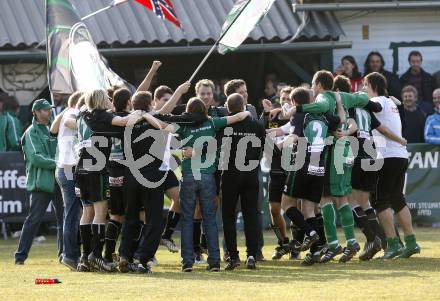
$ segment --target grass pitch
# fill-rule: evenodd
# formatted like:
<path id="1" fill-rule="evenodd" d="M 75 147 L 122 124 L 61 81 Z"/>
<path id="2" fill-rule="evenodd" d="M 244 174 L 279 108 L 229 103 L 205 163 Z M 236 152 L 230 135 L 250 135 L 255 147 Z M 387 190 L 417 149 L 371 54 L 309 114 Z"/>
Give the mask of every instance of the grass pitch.
<path id="1" fill-rule="evenodd" d="M 152 275 L 86 273 L 71 272 L 56 261 L 56 246 L 53 238 L 42 244 L 33 246 L 30 255 L 24 266 L 14 266 L 13 256 L 18 240 L 11 239 L 6 241 L 0 240 L 0 300 L 45 300 L 210 300 L 358 300 L 440 300 L 440 265 L 439 230 L 431 229 L 417 229 L 417 237 L 423 253 L 407 260 L 401 260 L 360 262 L 356 259 L 346 264 L 340 264 L 336 262 L 308 267 L 300 267 L 300 262 L 284 259 L 275 262 L 270 260 L 259 264 L 257 271 L 251 271 L 241 267 L 233 272 L 208 273 L 203 266 L 196 266 L 193 273 L 180 273 L 180 254 L 172 254 L 160 246 L 157 256 L 160 265 L 155 267 Z M 266 231 L 264 254 L 268 260 L 275 246 L 274 236 Z M 63 284 L 53 285 L 34 285 L 35 278 L 47 278 L 60 278 Z M 242 260 L 244 259 L 243 237 L 239 241 Z M 360 233 L 356 237 L 362 237 Z"/>

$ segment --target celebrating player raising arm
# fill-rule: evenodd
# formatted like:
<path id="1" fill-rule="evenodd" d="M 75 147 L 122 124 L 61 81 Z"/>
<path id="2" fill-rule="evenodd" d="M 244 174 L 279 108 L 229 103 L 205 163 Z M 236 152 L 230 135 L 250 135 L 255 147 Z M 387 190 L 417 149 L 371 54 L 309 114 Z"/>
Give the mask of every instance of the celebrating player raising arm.
<path id="1" fill-rule="evenodd" d="M 153 61 L 152 65 L 149 71 L 144 79 L 136 91 L 137 92 L 144 91 L 148 91 L 151 85 L 151 83 L 154 77 L 157 73 L 162 64 L 162 62 L 158 61 Z"/>

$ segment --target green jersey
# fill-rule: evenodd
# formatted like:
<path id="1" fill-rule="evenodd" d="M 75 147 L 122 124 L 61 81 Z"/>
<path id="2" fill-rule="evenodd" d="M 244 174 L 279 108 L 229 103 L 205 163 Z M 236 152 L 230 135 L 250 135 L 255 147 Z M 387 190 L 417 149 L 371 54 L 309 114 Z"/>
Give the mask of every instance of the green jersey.
<path id="1" fill-rule="evenodd" d="M 305 156 L 305 160 L 303 168 L 308 174 L 318 176 L 323 176 L 325 172 L 325 165 L 326 149 L 325 138 L 327 137 L 329 129 L 329 122 L 322 114 L 309 114 L 297 113 L 294 118 L 292 124 L 294 128 L 294 133 L 299 137 L 304 137 L 307 141 Z M 298 152 L 305 151 L 300 146 Z"/>
<path id="2" fill-rule="evenodd" d="M 90 141 L 92 135 L 92 131 L 91 130 L 86 123 L 83 117 L 84 116 L 80 116 L 78 120 L 78 141 L 80 142 L 81 146 L 84 145 L 83 147 L 87 147 L 87 141 Z"/>
<path id="3" fill-rule="evenodd" d="M 310 104 L 305 104 L 299 107 L 299 112 L 320 113 L 329 113 L 335 115 L 337 114 L 337 109 L 335 92 L 327 91 L 318 95 L 315 102 Z M 363 92 L 359 92 L 352 94 L 351 93 L 339 92 L 347 120 L 349 116 L 348 110 L 352 108 L 362 108 L 366 106 L 369 102 L 369 98 L 367 94 Z M 339 125 L 339 129 L 343 130 L 347 130 L 349 124 L 345 123 Z"/>
<path id="4" fill-rule="evenodd" d="M 83 114 L 80 113 L 80 114 L 77 120 L 78 128 L 78 143 L 75 148 L 75 152 L 77 153 L 78 157 L 87 156 L 88 154 L 86 150 L 88 148 L 92 147 L 92 142 L 91 138 L 93 133 L 89 126 L 85 122 Z M 81 168 L 82 164 L 78 164 L 77 169 L 78 172 Z M 83 162 L 78 162 L 81 163 Z"/>
<path id="5" fill-rule="evenodd" d="M 109 167 L 112 168 L 123 168 L 124 166 L 119 164 L 118 161 L 120 161 L 124 160 L 125 156 L 124 155 L 123 138 L 117 137 L 111 137 L 111 145 L 112 143 L 109 159 Z M 115 115 L 117 116 L 124 117 L 129 115 L 129 113 L 124 111 L 122 112 L 116 112 Z"/>
<path id="6" fill-rule="evenodd" d="M 210 118 L 198 127 L 180 127 L 176 132 L 181 140 L 183 140 L 182 148 L 190 147 L 196 150 L 196 154 L 200 152 L 201 156 L 190 158 L 184 158 L 182 162 L 182 173 L 193 173 L 193 169 L 205 174 L 211 174 L 216 171 L 218 163 L 217 148 L 216 133 L 218 132 L 227 126 L 227 117 L 222 117 L 220 118 Z M 215 143 L 215 150 L 209 151 L 205 147 L 211 143 Z"/>
<path id="7" fill-rule="evenodd" d="M 213 117 L 211 118 L 216 118 L 223 117 L 228 115 L 228 111 L 223 107 L 218 107 L 212 106 L 208 108 L 208 116 Z"/>
<path id="8" fill-rule="evenodd" d="M 358 130 L 354 135 L 358 139 L 359 145 L 359 149 L 357 157 L 363 159 L 367 158 L 371 158 L 371 155 L 367 154 L 365 150 L 365 144 L 367 140 L 372 142 L 372 131 L 381 125 L 377 119 L 374 114 L 371 113 L 367 110 L 360 108 L 354 108 L 349 110 L 350 118 L 354 119 L 356 122 Z"/>
<path id="9" fill-rule="evenodd" d="M 315 113 L 327 113 L 336 114 L 336 101 L 335 92 L 327 91 L 317 95 L 315 103 L 305 104 L 298 107 L 298 112 Z M 346 110 L 356 107 L 365 107 L 368 103 L 369 99 L 367 94 L 363 92 L 354 93 L 354 94 L 342 92 L 339 92 L 343 105 Z"/>

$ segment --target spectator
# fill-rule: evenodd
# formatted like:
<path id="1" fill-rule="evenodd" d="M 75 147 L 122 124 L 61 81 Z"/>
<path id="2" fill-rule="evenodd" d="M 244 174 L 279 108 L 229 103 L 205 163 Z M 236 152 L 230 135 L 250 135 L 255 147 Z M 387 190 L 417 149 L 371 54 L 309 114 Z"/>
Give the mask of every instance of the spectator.
<path id="1" fill-rule="evenodd" d="M 426 121 L 424 134 L 425 142 L 431 144 L 436 144 L 440 145 L 440 88 L 437 89 L 433 91 L 433 100 L 435 112 L 434 114 L 428 117 Z"/>
<path id="2" fill-rule="evenodd" d="M 420 99 L 420 95 L 415 87 L 411 85 L 406 85 L 403 90 L 402 88 L 402 97 L 403 95 L 403 91 L 405 88 L 405 87 L 409 87 L 414 88 L 410 91 L 414 91 L 415 88 L 415 92 L 416 92 L 415 96 L 417 104 L 417 105 L 426 115 L 426 116 L 430 115 L 434 113 L 434 107 L 432 103 L 424 100 Z"/>
<path id="3" fill-rule="evenodd" d="M 426 118 L 426 114 L 419 108 L 417 98 L 417 89 L 413 86 L 409 85 L 402 88 L 402 98 L 404 107 L 405 115 L 405 122 L 406 126 L 403 130 L 403 137 L 410 143 L 423 143 L 424 141 L 423 132 L 424 134 L 424 127 Z"/>
<path id="4" fill-rule="evenodd" d="M 277 94 L 277 99 L 279 99 L 281 103 L 281 92 L 284 88 L 285 88 L 289 86 L 288 84 L 283 82 L 279 82 L 277 85 L 277 91 L 276 96 Z"/>
<path id="5" fill-rule="evenodd" d="M 411 51 L 408 57 L 408 61 L 411 67 L 401 76 L 400 81 L 402 86 L 411 85 L 417 89 L 419 97 L 422 101 L 427 101 L 432 102 L 433 83 L 433 79 L 431 75 L 423 70 L 421 67 L 423 59 L 421 53 L 418 51 Z"/>
<path id="6" fill-rule="evenodd" d="M 3 93 L 0 92 L 0 152 L 5 152 L 7 149 L 6 139 L 7 135 L 7 117 L 5 112 L 4 111 L 4 103 L 8 96 L 7 94 Z"/>
<path id="7" fill-rule="evenodd" d="M 64 98 L 64 95 L 62 94 L 54 93 L 52 98 L 53 102 L 53 111 L 55 116 L 56 116 L 62 112 L 65 108 L 67 104 Z"/>
<path id="8" fill-rule="evenodd" d="M 310 83 L 306 83 L 304 82 L 300 84 L 299 87 L 301 87 L 307 90 L 310 90 L 311 89 L 311 85 Z"/>
<path id="9" fill-rule="evenodd" d="M 269 80 L 270 81 L 266 81 L 265 87 L 264 91 L 266 99 L 270 100 L 273 103 L 275 103 L 277 98 L 277 83 L 273 81 Z"/>
<path id="10" fill-rule="evenodd" d="M 272 72 L 268 73 L 265 76 L 264 82 L 272 81 L 273 82 L 278 82 L 278 75 L 276 73 Z"/>
<path id="11" fill-rule="evenodd" d="M 349 78 L 350 79 L 351 87 L 351 92 L 357 92 L 361 90 L 362 90 L 363 84 L 363 79 L 360 72 L 359 72 L 357 63 L 354 57 L 350 55 L 347 55 L 341 58 L 341 66 L 334 72 L 338 75 L 343 75 Z"/>
<path id="12" fill-rule="evenodd" d="M 58 257 L 62 252 L 63 206 L 61 198 L 54 197 L 55 187 L 55 180 L 54 173 L 56 165 L 55 160 L 56 140 L 50 136 L 48 126 L 50 125 L 51 113 L 51 105 L 46 99 L 39 99 L 34 102 L 32 109 L 34 116 L 32 124 L 26 131 L 23 137 L 23 150 L 25 155 L 26 171 L 26 183 L 27 189 L 30 193 L 30 204 L 29 212 L 24 222 L 19 242 L 18 248 L 15 254 L 15 264 L 22 265 L 27 258 L 34 238 L 37 232 L 47 208 L 51 201 L 56 213 L 58 229 Z"/>
<path id="13" fill-rule="evenodd" d="M 214 94 L 216 105 L 216 106 L 220 107 L 225 105 L 226 97 L 223 90 L 224 85 L 230 80 L 228 79 L 221 79 L 219 82 L 215 81 L 215 90 Z"/>
<path id="14" fill-rule="evenodd" d="M 440 88 L 440 70 L 436 72 L 432 75 L 433 79 L 433 89 L 437 89 Z"/>
<path id="15" fill-rule="evenodd" d="M 401 86 L 398 77 L 394 74 L 384 69 L 385 63 L 383 57 L 380 52 L 375 51 L 371 51 L 368 55 L 364 65 L 365 70 L 364 75 L 365 76 L 373 72 L 377 72 L 385 76 L 387 82 L 388 90 L 389 95 L 398 98 L 401 96 Z"/>
<path id="16" fill-rule="evenodd" d="M 4 110 L 8 121 L 7 130 L 7 134 L 6 138 L 7 148 L 8 151 L 21 151 L 21 144 L 20 140 L 23 133 L 23 126 L 21 122 L 17 116 L 18 116 L 20 108 L 18 102 L 15 97 L 8 97 L 4 105 Z"/>

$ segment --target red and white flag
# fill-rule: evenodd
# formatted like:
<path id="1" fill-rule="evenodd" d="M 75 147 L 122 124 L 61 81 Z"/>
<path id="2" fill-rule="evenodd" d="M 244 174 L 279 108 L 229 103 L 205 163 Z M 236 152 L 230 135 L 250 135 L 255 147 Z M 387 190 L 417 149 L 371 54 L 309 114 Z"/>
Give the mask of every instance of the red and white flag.
<path id="1" fill-rule="evenodd" d="M 134 0 L 144 6 L 155 13 L 157 17 L 168 20 L 174 24 L 181 29 L 181 25 L 178 19 L 173 5 L 170 0 Z M 116 6 L 127 2 L 130 0 L 113 0 L 111 7 Z"/>

